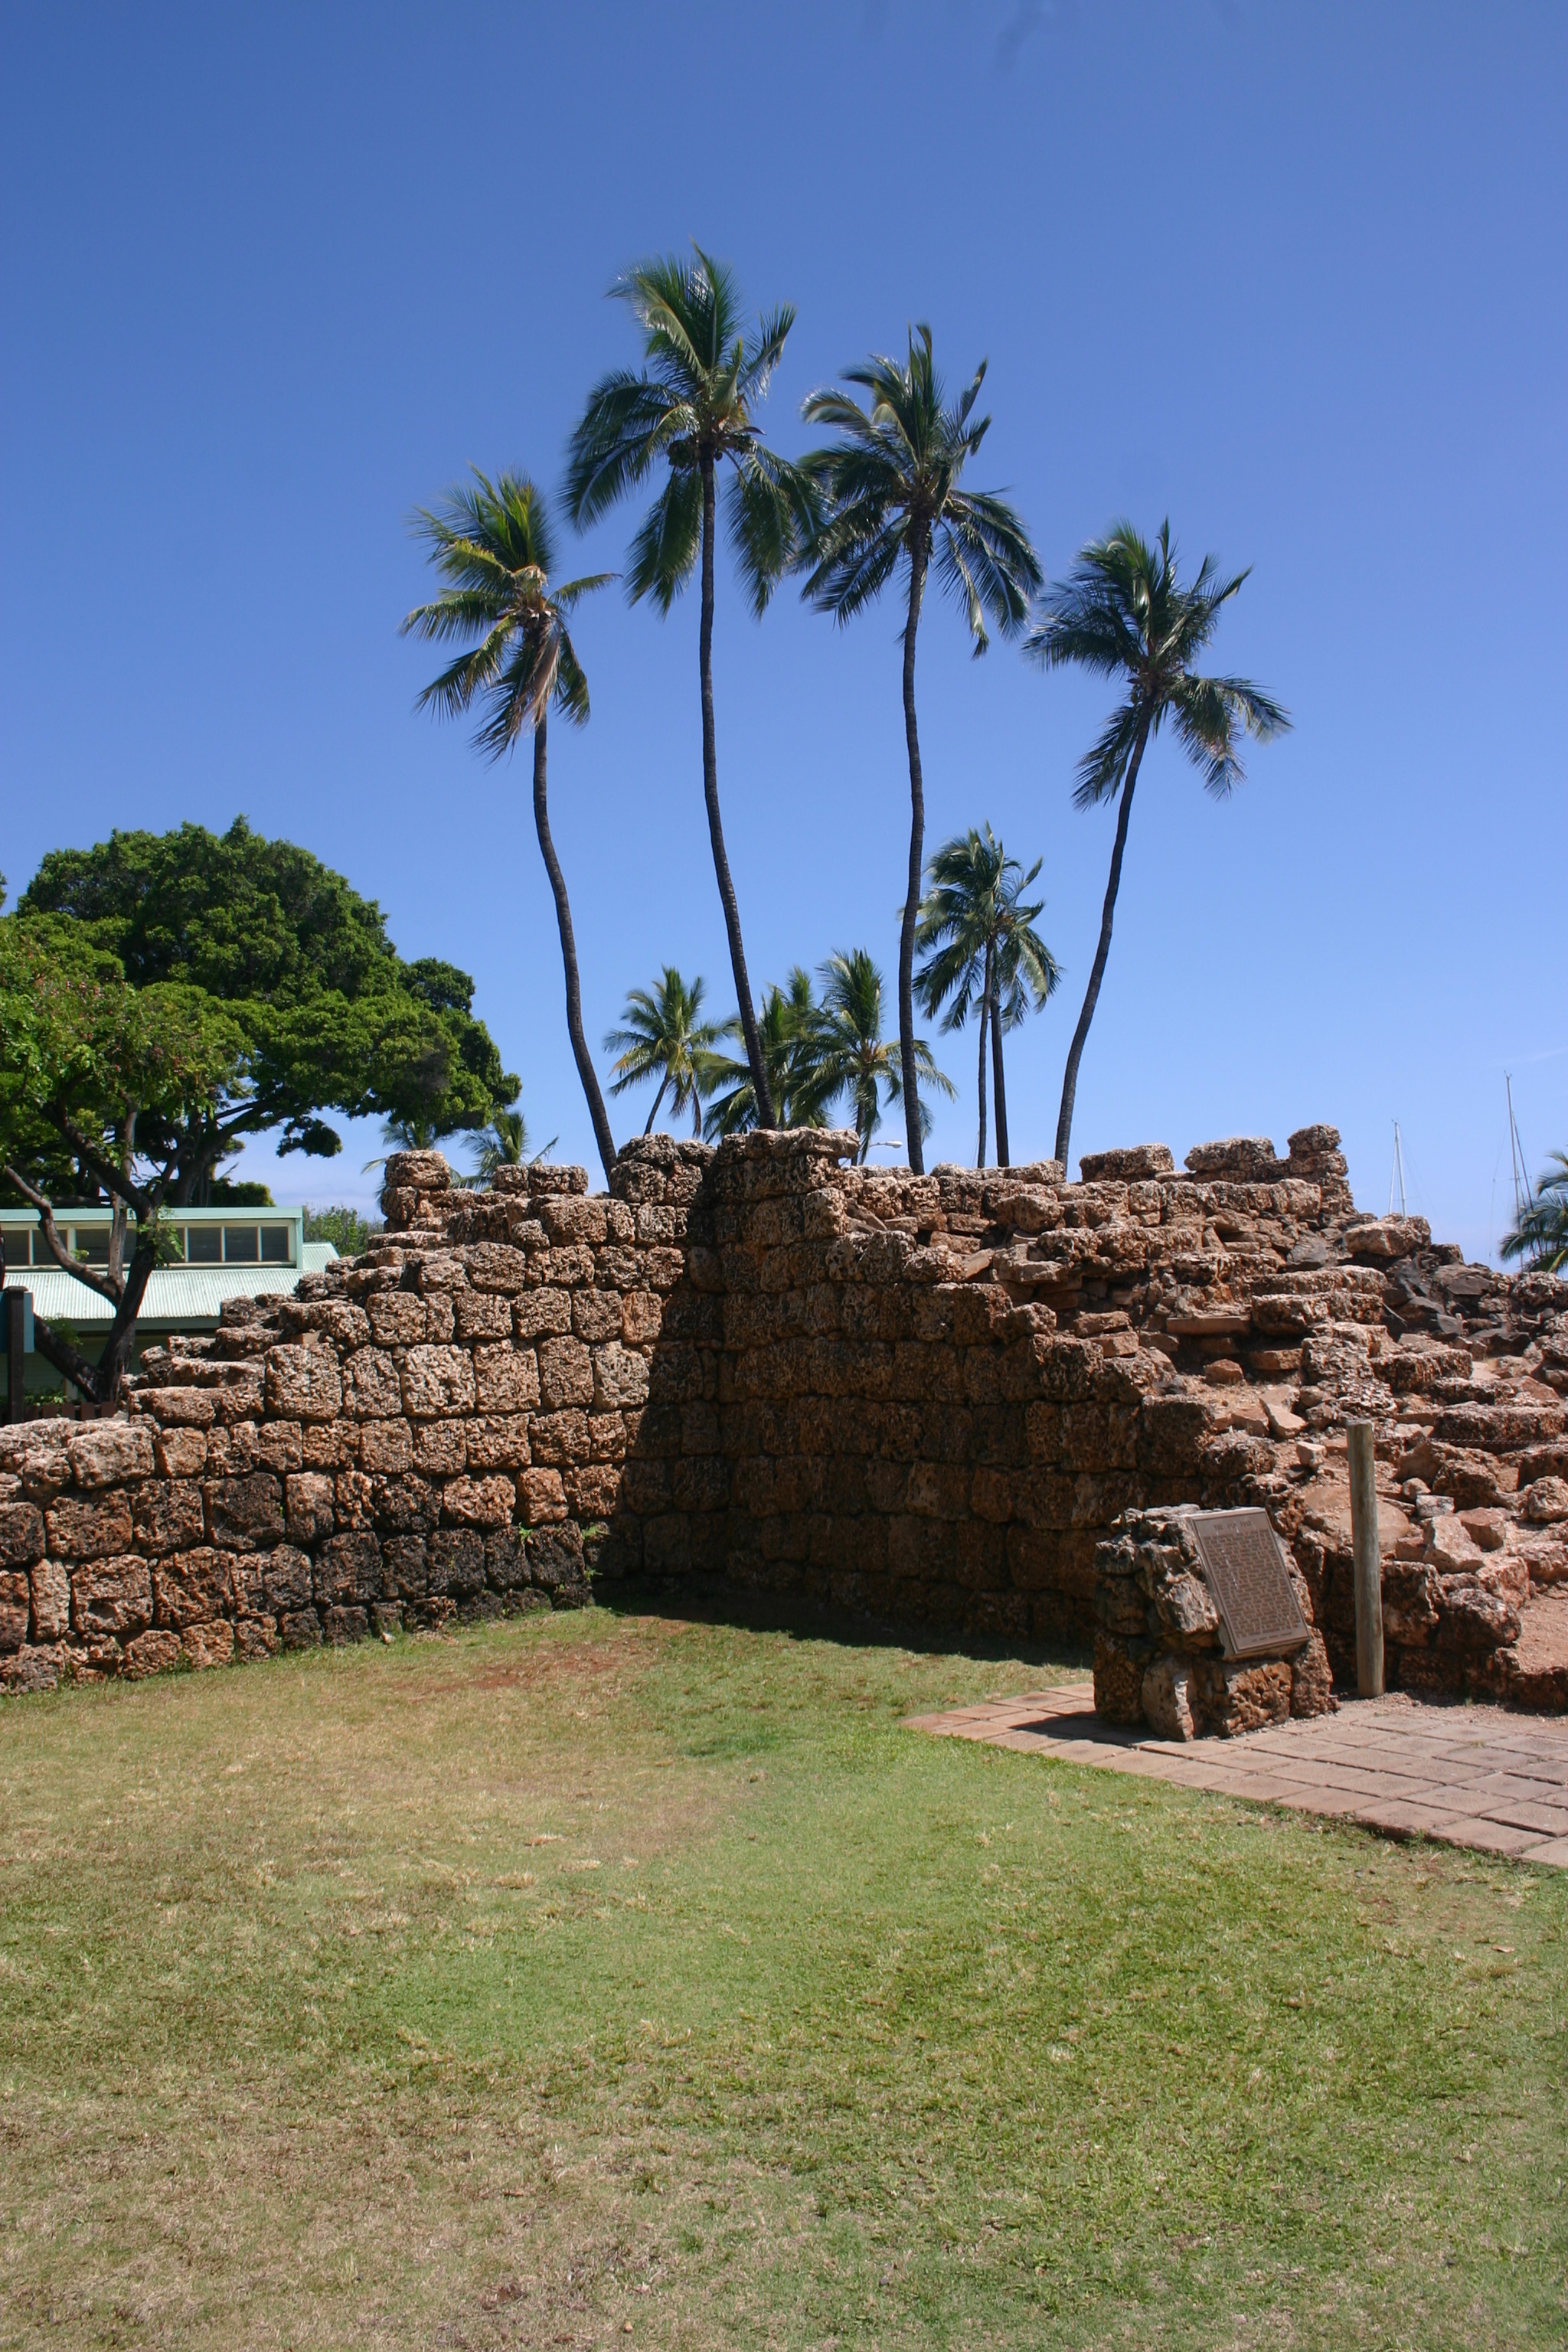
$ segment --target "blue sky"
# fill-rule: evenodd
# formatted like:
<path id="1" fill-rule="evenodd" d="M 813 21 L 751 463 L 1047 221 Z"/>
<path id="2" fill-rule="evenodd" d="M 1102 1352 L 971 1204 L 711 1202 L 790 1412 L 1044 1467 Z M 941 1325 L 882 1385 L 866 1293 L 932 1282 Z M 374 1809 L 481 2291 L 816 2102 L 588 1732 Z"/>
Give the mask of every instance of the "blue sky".
<path id="1" fill-rule="evenodd" d="M 1568 15 L 1556 6 L 1026 5 L 1000 0 L 712 7 L 9 7 L 0 18 L 0 862 L 16 894 L 50 845 L 235 814 L 305 843 L 383 904 L 398 947 L 469 968 L 538 1139 L 591 1162 L 592 1140 L 565 1041 L 558 950 L 521 762 L 495 770 L 412 706 L 430 656 L 395 633 L 427 583 L 405 519 L 473 462 L 553 480 L 587 385 L 634 351 L 627 318 L 604 291 L 626 261 L 695 237 L 734 262 L 751 299 L 800 310 L 766 417 L 781 447 L 802 448 L 801 396 L 922 318 L 954 383 L 987 353 L 993 426 L 973 481 L 1011 490 L 1052 573 L 1120 513 L 1253 572 L 1221 629 L 1215 664 L 1259 678 L 1292 709 L 1294 734 L 1253 754 L 1246 789 L 1216 807 L 1168 744 L 1150 755 L 1135 813 L 1110 962 L 1078 1093 L 1077 1150 L 1340 1123 L 1363 1204 L 1384 1205 L 1397 1116 L 1415 1206 L 1478 1255 L 1508 1222 L 1505 1068 L 1533 1161 L 1568 1141 L 1561 729 Z M 908 815 L 893 605 L 837 632 L 784 594 L 759 626 L 721 573 L 716 667 L 721 785 L 753 977 L 864 942 L 892 974 Z M 552 738 L 552 808 L 576 913 L 591 1035 L 668 960 L 731 1001 L 701 807 L 694 596 L 665 621 L 606 595 L 581 619 L 594 719 Z M 1092 952 L 1113 824 L 1070 807 L 1071 770 L 1107 708 L 1102 686 L 1039 677 L 1005 646 L 971 663 L 956 614 L 931 609 L 921 631 L 920 693 L 931 843 L 984 816 L 1043 874 L 1044 930 L 1068 973 L 1059 996 L 1010 1044 L 1013 1156 L 1049 1152 L 1065 1050 Z M 247 1155 L 285 1197 L 368 1197 L 369 1129 L 330 1166 Z M 927 1156 L 973 1156 L 969 1033 L 938 1048 L 961 1089 Z M 623 511 L 584 543 L 574 566 L 616 566 L 634 520 Z"/>

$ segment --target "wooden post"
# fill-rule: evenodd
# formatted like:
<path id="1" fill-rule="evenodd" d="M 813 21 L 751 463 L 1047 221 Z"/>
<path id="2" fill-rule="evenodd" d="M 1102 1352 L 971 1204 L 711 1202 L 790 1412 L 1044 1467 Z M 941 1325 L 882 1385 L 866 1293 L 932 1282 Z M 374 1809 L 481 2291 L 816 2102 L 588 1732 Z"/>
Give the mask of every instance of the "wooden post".
<path id="1" fill-rule="evenodd" d="M 1347 1423 L 1353 1558 L 1358 1691 L 1363 1699 L 1383 1696 L 1384 1688 L 1381 1547 L 1375 1485 L 1373 1423 L 1364 1420 Z"/>
<path id="2" fill-rule="evenodd" d="M 25 1321 L 26 1304 L 25 1293 L 19 1288 L 6 1288 L 3 1293 L 5 1313 L 5 1342 L 8 1383 L 7 1421 L 19 1423 L 25 1417 Z"/>

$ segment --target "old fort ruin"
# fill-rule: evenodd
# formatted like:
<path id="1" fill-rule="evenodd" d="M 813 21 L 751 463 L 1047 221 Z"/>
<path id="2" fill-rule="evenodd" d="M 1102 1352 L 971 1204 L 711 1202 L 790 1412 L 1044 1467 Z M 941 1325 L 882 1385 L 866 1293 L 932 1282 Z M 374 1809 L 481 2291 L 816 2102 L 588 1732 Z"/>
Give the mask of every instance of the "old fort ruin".
<path id="1" fill-rule="evenodd" d="M 712 1148 L 657 1136 L 628 1146 L 601 1196 L 577 1168 L 503 1168 L 488 1190 L 458 1189 L 438 1154 L 405 1152 L 387 1163 L 386 1228 L 365 1255 L 305 1278 L 293 1298 L 231 1301 L 216 1335 L 149 1351 L 116 1419 L 37 1421 L 0 1432 L 0 1679 L 7 1688 L 239 1661 L 286 1649 L 582 1601 L 632 1579 L 678 1591 L 702 1580 L 953 1640 L 1093 1642 L 1101 1708 L 1160 1721 L 1162 1656 L 1186 1656 L 1181 1706 L 1215 1732 L 1331 1705 L 1330 1680 L 1354 1675 L 1346 1420 L 1374 1423 L 1390 1682 L 1555 1710 L 1568 1706 L 1568 1282 L 1466 1265 L 1417 1219 L 1357 1214 L 1333 1128 L 1295 1133 L 1283 1158 L 1256 1139 L 1199 1146 L 1179 1171 L 1163 1145 L 1090 1155 L 1074 1183 L 1057 1164 L 913 1175 L 855 1166 L 852 1135 L 808 1129 L 752 1134 Z M 1288 1664 L 1226 1660 L 1170 1513 L 1182 1505 L 1265 1509 L 1280 1538 L 1310 1639 Z"/>

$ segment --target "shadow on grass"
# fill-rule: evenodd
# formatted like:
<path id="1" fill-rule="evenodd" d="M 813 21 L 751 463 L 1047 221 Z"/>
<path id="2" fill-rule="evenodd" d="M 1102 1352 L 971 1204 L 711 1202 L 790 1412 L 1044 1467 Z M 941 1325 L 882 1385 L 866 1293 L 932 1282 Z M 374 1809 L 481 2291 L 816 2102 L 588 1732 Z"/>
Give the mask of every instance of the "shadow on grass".
<path id="1" fill-rule="evenodd" d="M 719 1579 L 692 1576 L 679 1579 L 595 1578 L 593 1583 L 593 1604 L 609 1613 L 628 1617 L 653 1615 L 858 1648 L 901 1648 L 923 1655 L 1017 1662 L 1061 1675 L 1092 1671 L 1092 1645 L 1068 1634 L 1046 1643 L 968 1637 L 925 1621 L 905 1621 L 862 1616 L 827 1603 L 763 1592 Z"/>

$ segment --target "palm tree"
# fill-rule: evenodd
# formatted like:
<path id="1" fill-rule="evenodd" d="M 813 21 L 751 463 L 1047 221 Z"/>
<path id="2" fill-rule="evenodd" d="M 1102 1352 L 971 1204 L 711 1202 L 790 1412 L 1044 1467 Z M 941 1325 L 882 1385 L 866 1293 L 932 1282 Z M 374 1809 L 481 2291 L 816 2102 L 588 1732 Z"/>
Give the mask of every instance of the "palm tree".
<path id="1" fill-rule="evenodd" d="M 560 1139 L 554 1137 L 536 1152 L 530 1150 L 531 1139 L 525 1117 L 520 1106 L 497 1110 L 488 1127 L 479 1131 L 473 1174 L 469 1181 L 475 1184 L 489 1183 L 500 1168 L 526 1165 L 543 1159 Z"/>
<path id="2" fill-rule="evenodd" d="M 819 1007 L 816 1004 L 810 975 L 799 965 L 793 968 L 784 989 L 770 983 L 764 992 L 758 1029 L 776 1128 L 824 1127 L 824 1083 L 819 1063 Z M 711 1069 L 712 1096 L 703 1129 L 710 1140 L 758 1127 L 756 1097 L 748 1060 L 716 1056 Z M 739 1015 L 721 1024 L 721 1034 L 741 1035 Z"/>
<path id="3" fill-rule="evenodd" d="M 1237 754 L 1238 729 L 1264 741 L 1289 729 L 1289 714 L 1258 687 L 1244 679 L 1198 677 L 1190 666 L 1215 632 L 1221 609 L 1249 574 L 1245 571 L 1223 582 L 1207 554 L 1189 586 L 1180 583 L 1167 519 L 1152 548 L 1126 520 L 1082 550 L 1069 576 L 1047 593 L 1025 650 L 1047 669 L 1075 665 L 1122 682 L 1126 697 L 1079 767 L 1073 803 L 1080 809 L 1121 796 L 1117 827 L 1097 950 L 1065 1071 L 1054 1156 L 1066 1171 L 1079 1064 L 1107 962 L 1132 797 L 1145 748 L 1167 719 L 1215 797 L 1226 798 L 1244 773 Z"/>
<path id="4" fill-rule="evenodd" d="M 949 1032 L 963 1027 L 973 1006 L 978 1010 L 978 1139 L 976 1167 L 984 1167 L 986 1145 L 986 1046 L 989 1033 L 994 1077 L 998 1166 L 1009 1165 L 1003 1047 L 1003 1033 L 1020 1024 L 1028 1010 L 1040 1010 L 1060 980 L 1059 967 L 1033 926 L 1045 902 L 1023 903 L 1021 893 L 1039 875 L 1040 859 L 1024 875 L 1019 861 L 1007 856 L 987 824 L 943 845 L 926 869 L 932 887 L 921 905 L 916 945 L 930 953 L 915 979 L 916 994 L 932 1017 L 948 1005 L 942 1026 Z"/>
<path id="5" fill-rule="evenodd" d="M 643 1134 L 650 1134 L 668 1091 L 673 1086 L 672 1110 L 677 1117 L 690 1109 L 693 1135 L 701 1134 L 703 1096 L 710 1090 L 720 1058 L 715 1051 L 723 1030 L 721 1024 L 698 1020 L 706 985 L 700 975 L 688 986 L 677 968 L 666 965 L 656 989 L 630 991 L 623 1016 L 625 1025 L 605 1034 L 605 1050 L 617 1055 L 611 1091 L 617 1096 L 658 1074 L 659 1082 Z"/>
<path id="6" fill-rule="evenodd" d="M 738 285 L 731 269 L 694 247 L 694 262 L 667 256 L 630 269 L 610 290 L 629 306 L 643 333 L 645 372 L 612 371 L 594 387 L 571 442 L 566 496 L 574 524 L 589 526 L 662 466 L 666 479 L 634 538 L 628 583 L 632 602 L 648 594 L 666 615 L 700 558 L 700 671 L 704 791 L 710 833 L 750 1074 L 767 1126 L 774 1117 L 748 978 L 737 899 L 724 843 L 718 785 L 711 659 L 718 475 L 728 463 L 727 533 L 758 616 L 802 542 L 813 513 L 806 478 L 766 448 L 754 415 L 794 321 L 794 307 L 784 304 L 745 330 Z"/>
<path id="7" fill-rule="evenodd" d="M 909 1101 L 902 1076 L 901 1057 L 882 1038 L 883 978 L 867 950 L 835 952 L 820 968 L 825 985 L 817 1025 L 816 1050 L 824 1102 L 847 1098 L 859 1140 L 859 1160 L 864 1163 L 881 1118 L 881 1104 L 905 1103 L 907 1127 Z M 914 1042 L 914 1066 L 930 1087 L 952 1097 L 956 1090 L 935 1065 L 926 1040 L 918 1038 Z M 931 1114 L 916 1097 L 914 1106 L 923 1133 L 931 1131 Z"/>
<path id="8" fill-rule="evenodd" d="M 1500 1243 L 1500 1254 L 1506 1261 L 1528 1257 L 1534 1270 L 1556 1274 L 1568 1265 L 1568 1154 L 1555 1152 L 1550 1155 L 1553 1170 L 1540 1179 L 1515 1226 Z"/>
<path id="9" fill-rule="evenodd" d="M 1021 628 L 1042 575 L 1021 520 L 1001 499 L 960 488 L 963 466 L 979 447 L 991 419 L 971 420 L 987 365 L 984 361 L 957 403 L 948 404 L 933 363 L 931 329 L 922 325 L 910 332 L 906 364 L 878 354 L 844 373 L 870 395 L 866 406 L 837 388 L 816 392 L 804 404 L 806 421 L 836 428 L 839 440 L 804 462 L 825 500 L 804 595 L 842 625 L 877 596 L 902 560 L 908 567 L 901 678 L 912 819 L 898 973 L 901 1085 L 910 1105 L 917 1104 L 919 1060 L 914 1035 L 913 957 L 923 858 L 923 783 L 915 702 L 916 637 L 927 580 L 933 563 L 938 583 L 963 606 L 976 656 L 988 646 L 987 617 L 1006 635 Z M 922 1171 L 922 1122 L 908 1119 L 910 1168 Z"/>
<path id="10" fill-rule="evenodd" d="M 582 725 L 589 715 L 588 687 L 565 623 L 577 602 L 614 575 L 589 575 L 552 589 L 554 538 L 543 496 L 527 477 L 503 472 L 494 485 L 475 469 L 473 483 L 452 489 L 440 511 L 418 510 L 415 530 L 428 544 L 436 569 L 450 584 L 437 599 L 407 614 L 402 632 L 430 639 L 477 638 L 419 697 L 418 704 L 455 717 L 478 701 L 487 715 L 475 739 L 477 749 L 498 760 L 530 729 L 533 737 L 533 807 L 537 835 L 555 904 L 563 958 L 569 1036 L 606 1178 L 614 1167 L 616 1145 L 583 1027 L 578 965 L 568 893 L 550 829 L 547 797 L 547 719 L 552 705 L 571 723 Z"/>
<path id="11" fill-rule="evenodd" d="M 460 1131 L 458 1127 L 441 1122 L 426 1114 L 415 1112 L 407 1115 L 393 1115 L 383 1119 L 380 1137 L 386 1151 L 364 1163 L 362 1173 L 385 1166 L 387 1156 L 397 1152 L 435 1150 L 445 1139 Z"/>

